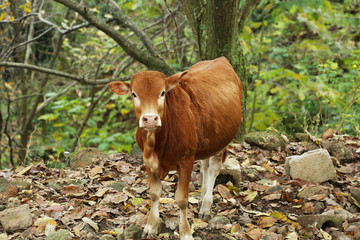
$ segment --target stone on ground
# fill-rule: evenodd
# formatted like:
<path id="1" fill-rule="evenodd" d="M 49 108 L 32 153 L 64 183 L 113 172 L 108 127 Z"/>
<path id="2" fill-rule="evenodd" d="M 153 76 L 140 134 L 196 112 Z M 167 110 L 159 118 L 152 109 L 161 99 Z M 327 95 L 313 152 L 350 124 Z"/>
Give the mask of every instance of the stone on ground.
<path id="1" fill-rule="evenodd" d="M 234 158 L 228 157 L 223 164 L 220 171 L 219 175 L 228 175 L 232 176 L 235 181 L 234 185 L 238 187 L 239 185 L 240 187 L 241 179 L 241 169 L 240 164 L 238 160 Z"/>
<path id="2" fill-rule="evenodd" d="M 268 130 L 264 132 L 252 132 L 245 135 L 244 140 L 246 142 L 252 145 L 255 145 L 268 150 L 281 150 L 285 149 L 286 144 L 281 134 L 273 130 Z"/>
<path id="3" fill-rule="evenodd" d="M 26 228 L 32 225 L 32 219 L 30 211 L 29 205 L 25 204 L 18 207 L 12 208 L 7 209 L 1 212 L 0 213 L 0 222 L 2 225 L 5 231 L 15 231 L 17 230 Z"/>
<path id="4" fill-rule="evenodd" d="M 325 149 L 318 149 L 311 151 L 307 152 L 301 155 L 297 155 L 291 156 L 286 158 L 285 169 L 288 175 L 290 175 L 293 179 L 298 178 L 306 180 L 312 183 L 320 183 L 336 178 L 336 171 L 331 158 L 327 150 Z"/>
<path id="5" fill-rule="evenodd" d="M 72 169 L 89 166 L 94 162 L 96 162 L 105 158 L 107 158 L 107 155 L 104 153 L 100 151 L 95 148 L 87 148 L 89 149 L 85 149 L 76 154 L 71 160 L 70 165 Z"/>

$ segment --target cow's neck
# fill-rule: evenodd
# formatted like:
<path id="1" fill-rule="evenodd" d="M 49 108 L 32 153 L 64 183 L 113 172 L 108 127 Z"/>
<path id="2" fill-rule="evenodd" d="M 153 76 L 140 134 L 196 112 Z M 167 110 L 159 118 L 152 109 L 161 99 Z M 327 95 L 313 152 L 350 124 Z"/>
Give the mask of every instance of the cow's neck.
<path id="1" fill-rule="evenodd" d="M 151 172 L 155 174 L 161 179 L 165 178 L 165 177 L 167 173 L 162 167 L 160 163 L 159 157 L 162 153 L 157 152 L 156 149 L 160 149 L 156 146 L 162 143 L 156 141 L 156 137 L 157 135 L 160 139 L 164 139 L 165 138 L 159 136 L 164 134 L 167 124 L 166 120 L 161 122 L 163 123 L 162 128 L 156 131 L 148 131 L 143 133 L 146 135 L 146 140 L 144 143 L 143 156 L 145 165 Z M 166 114 L 164 114 L 163 119 L 166 119 Z"/>

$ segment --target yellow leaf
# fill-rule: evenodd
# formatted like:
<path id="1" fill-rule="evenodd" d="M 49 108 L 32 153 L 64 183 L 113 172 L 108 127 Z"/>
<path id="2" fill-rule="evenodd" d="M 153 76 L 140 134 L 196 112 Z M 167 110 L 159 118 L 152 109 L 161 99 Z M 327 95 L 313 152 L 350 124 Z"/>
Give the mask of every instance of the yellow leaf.
<path id="1" fill-rule="evenodd" d="M 15 18 L 13 14 L 12 12 L 10 18 L 9 17 L 10 22 L 12 22 L 16 19 Z"/>
<path id="2" fill-rule="evenodd" d="M 292 221 L 288 219 L 284 214 L 277 212 L 273 212 L 269 215 L 272 217 L 278 220 L 285 222 L 290 222 Z"/>
<path id="3" fill-rule="evenodd" d="M 10 3 L 7 3 L 0 5 L 0 10 L 1 8 L 5 8 L 11 5 L 10 4 Z"/>
<path id="4" fill-rule="evenodd" d="M 31 10 L 31 5 L 28 1 L 24 6 L 24 11 L 28 13 L 29 13 L 33 12 Z"/>
<path id="5" fill-rule="evenodd" d="M 122 115 L 124 115 L 128 113 L 129 113 L 130 110 L 128 109 L 122 109 L 121 112 Z"/>
<path id="6" fill-rule="evenodd" d="M 244 25 L 244 29 L 249 33 L 252 34 L 253 33 L 250 27 L 246 25 L 245 27 Z"/>
<path id="7" fill-rule="evenodd" d="M 170 203 L 175 204 L 175 200 L 171 198 L 160 198 L 159 201 L 159 203 L 164 204 Z"/>
<path id="8" fill-rule="evenodd" d="M 0 21 L 5 17 L 6 13 L 5 11 L 1 13 L 0 17 Z"/>
<path id="9" fill-rule="evenodd" d="M 272 7 L 273 6 L 272 3 L 270 3 L 266 6 L 265 7 L 265 11 L 269 11 Z"/>
<path id="10" fill-rule="evenodd" d="M 254 191 L 252 192 L 244 198 L 244 202 L 249 202 L 253 201 L 258 194 L 258 192 L 256 191 Z"/>
<path id="11" fill-rule="evenodd" d="M 271 89 L 270 91 L 273 95 L 274 94 L 278 92 L 281 91 L 281 87 L 277 86 L 276 87 Z"/>
<path id="12" fill-rule="evenodd" d="M 107 105 L 106 103 L 106 108 L 109 109 L 115 108 L 116 106 L 116 104 L 112 103 L 108 103 Z"/>

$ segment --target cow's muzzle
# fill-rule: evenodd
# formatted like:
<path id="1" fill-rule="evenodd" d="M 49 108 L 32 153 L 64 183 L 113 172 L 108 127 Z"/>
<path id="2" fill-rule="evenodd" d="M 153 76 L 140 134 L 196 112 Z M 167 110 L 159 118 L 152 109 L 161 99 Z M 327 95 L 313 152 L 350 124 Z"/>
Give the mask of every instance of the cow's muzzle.
<path id="1" fill-rule="evenodd" d="M 141 116 L 139 123 L 139 127 L 142 128 L 146 128 L 144 129 L 149 130 L 156 129 L 157 127 L 161 127 L 161 120 L 159 116 L 160 115 L 154 114 L 145 114 Z"/>

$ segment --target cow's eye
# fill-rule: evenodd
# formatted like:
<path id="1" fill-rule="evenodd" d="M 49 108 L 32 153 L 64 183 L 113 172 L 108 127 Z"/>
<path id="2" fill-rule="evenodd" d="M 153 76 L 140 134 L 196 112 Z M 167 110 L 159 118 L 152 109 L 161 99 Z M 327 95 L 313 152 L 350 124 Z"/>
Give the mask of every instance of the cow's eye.
<path id="1" fill-rule="evenodd" d="M 132 91 L 132 96 L 135 98 L 138 96 L 133 92 Z"/>
<path id="2" fill-rule="evenodd" d="M 161 97 L 165 96 L 165 91 L 162 91 L 161 93 Z"/>

